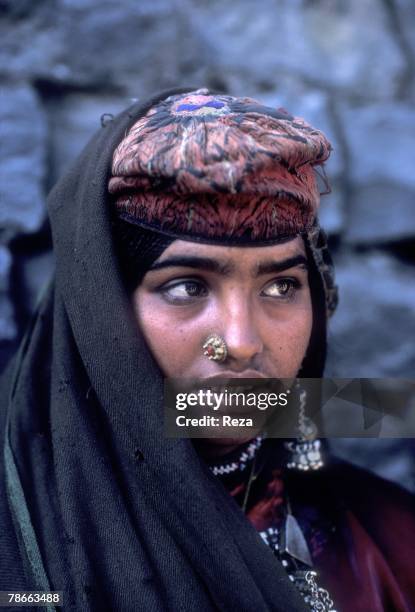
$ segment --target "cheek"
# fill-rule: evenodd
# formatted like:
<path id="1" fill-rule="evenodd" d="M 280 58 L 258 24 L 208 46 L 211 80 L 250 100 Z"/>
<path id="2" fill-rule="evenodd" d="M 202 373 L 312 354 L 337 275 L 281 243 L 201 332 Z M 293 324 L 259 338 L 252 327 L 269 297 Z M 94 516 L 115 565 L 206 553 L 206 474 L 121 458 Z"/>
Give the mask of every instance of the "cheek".
<path id="1" fill-rule="evenodd" d="M 162 305 L 157 297 L 145 293 L 138 290 L 133 300 L 134 310 L 139 326 L 154 357 L 162 371 L 166 377 L 180 377 L 188 373 L 195 361 L 202 353 L 199 337 L 200 333 L 200 321 L 181 314 L 178 308 L 173 318 L 171 307 Z"/>
<path id="2" fill-rule="evenodd" d="M 312 321 L 311 303 L 309 308 L 300 309 L 296 312 L 292 312 L 290 317 L 285 320 L 280 320 L 272 322 L 268 322 L 268 327 L 266 335 L 268 339 L 267 344 L 269 358 L 271 362 L 271 369 L 274 373 L 275 377 L 290 378 L 297 375 L 303 360 L 311 337 Z"/>

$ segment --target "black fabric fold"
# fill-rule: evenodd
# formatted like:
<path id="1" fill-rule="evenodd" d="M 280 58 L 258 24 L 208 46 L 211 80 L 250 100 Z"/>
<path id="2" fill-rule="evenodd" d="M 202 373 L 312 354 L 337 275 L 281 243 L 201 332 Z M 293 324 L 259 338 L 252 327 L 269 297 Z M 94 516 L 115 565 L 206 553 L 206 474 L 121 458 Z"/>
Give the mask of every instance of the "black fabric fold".
<path id="1" fill-rule="evenodd" d="M 305 603 L 270 550 L 266 547 L 230 495 L 199 458 L 190 440 L 166 439 L 163 433 L 163 380 L 134 319 L 112 241 L 110 204 L 107 187 L 113 151 L 131 124 L 155 102 L 173 92 L 165 92 L 143 103 L 138 103 L 101 128 L 66 175 L 51 192 L 48 203 L 56 260 L 56 274 L 40 305 L 25 346 L 14 365 L 15 382 L 7 397 L 8 435 L 45 570 L 52 589 L 64 591 L 64 610 L 86 611 L 236 610 L 245 611 L 305 611 Z M 34 584 L 33 577 L 27 576 L 28 584 Z"/>

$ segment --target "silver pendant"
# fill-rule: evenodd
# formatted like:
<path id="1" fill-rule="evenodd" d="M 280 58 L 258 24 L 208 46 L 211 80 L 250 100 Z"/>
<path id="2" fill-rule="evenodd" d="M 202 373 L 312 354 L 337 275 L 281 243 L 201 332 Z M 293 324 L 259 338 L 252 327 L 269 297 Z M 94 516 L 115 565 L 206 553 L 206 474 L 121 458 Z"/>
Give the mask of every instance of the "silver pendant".
<path id="1" fill-rule="evenodd" d="M 312 567 L 313 564 L 308 546 L 299 524 L 295 517 L 291 514 L 287 514 L 284 528 L 282 532 L 281 552 L 285 552 L 307 566 Z"/>
<path id="2" fill-rule="evenodd" d="M 287 442 L 285 443 L 285 447 L 290 451 L 291 455 L 290 459 L 287 463 L 287 468 L 302 471 L 314 471 L 319 469 L 324 466 L 321 450 L 321 440 L 317 439 L 313 440 L 299 440 Z"/>

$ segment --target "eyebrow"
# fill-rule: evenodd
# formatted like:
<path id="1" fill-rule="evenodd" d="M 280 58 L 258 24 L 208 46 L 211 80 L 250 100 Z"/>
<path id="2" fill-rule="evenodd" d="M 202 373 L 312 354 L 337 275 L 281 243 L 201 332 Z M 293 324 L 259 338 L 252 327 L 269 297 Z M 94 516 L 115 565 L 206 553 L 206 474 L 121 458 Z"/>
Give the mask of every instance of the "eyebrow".
<path id="1" fill-rule="evenodd" d="M 235 268 L 234 264 L 220 262 L 214 259 L 195 256 L 172 256 L 162 261 L 154 263 L 149 270 L 154 271 L 172 267 L 185 267 L 217 273 L 224 276 L 229 276 L 234 272 Z M 276 273 L 295 267 L 301 266 L 307 268 L 307 260 L 304 255 L 300 254 L 278 261 L 271 260 L 259 263 L 256 268 L 254 276 L 259 276 L 267 274 Z"/>
<path id="2" fill-rule="evenodd" d="M 225 264 L 214 259 L 195 256 L 173 256 L 160 262 L 157 262 L 152 265 L 150 269 L 152 271 L 158 270 L 170 267 L 185 267 L 194 268 L 216 273 L 227 276 L 233 272 L 234 266 L 230 264 Z"/>
<path id="3" fill-rule="evenodd" d="M 273 273 L 277 273 L 289 269 L 293 267 L 303 267 L 308 270 L 307 258 L 304 255 L 300 254 L 281 261 L 274 261 L 262 262 L 258 264 L 257 269 L 256 276 L 258 276 Z"/>

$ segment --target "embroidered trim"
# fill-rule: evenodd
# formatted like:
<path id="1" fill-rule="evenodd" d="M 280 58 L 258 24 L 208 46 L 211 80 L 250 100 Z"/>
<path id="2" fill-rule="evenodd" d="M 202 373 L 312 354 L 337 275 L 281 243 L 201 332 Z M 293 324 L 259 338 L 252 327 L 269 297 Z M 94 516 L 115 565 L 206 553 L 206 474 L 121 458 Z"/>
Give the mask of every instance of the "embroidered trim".
<path id="1" fill-rule="evenodd" d="M 238 470 L 241 471 L 245 470 L 250 461 L 252 461 L 256 453 L 261 446 L 264 438 L 263 436 L 257 436 L 248 446 L 241 454 L 239 458 L 236 461 L 220 465 L 210 466 L 210 469 L 215 476 L 233 473 Z"/>

